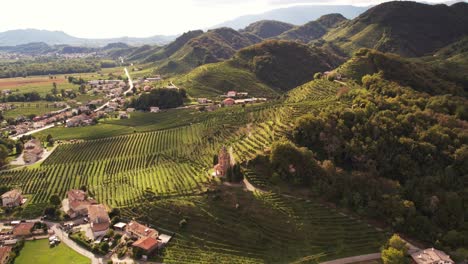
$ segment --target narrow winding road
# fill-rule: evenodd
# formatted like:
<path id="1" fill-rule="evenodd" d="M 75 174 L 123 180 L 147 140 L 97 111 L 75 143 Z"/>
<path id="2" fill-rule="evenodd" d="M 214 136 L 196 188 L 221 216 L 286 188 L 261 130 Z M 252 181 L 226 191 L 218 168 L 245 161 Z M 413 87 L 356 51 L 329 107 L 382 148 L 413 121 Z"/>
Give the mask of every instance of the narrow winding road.
<path id="1" fill-rule="evenodd" d="M 134 86 L 133 82 L 127 68 L 125 66 L 124 70 L 126 75 L 128 79 L 129 88 L 122 94 L 126 95 L 133 90 Z M 110 100 L 96 109 L 95 108 L 94 112 L 98 112 L 98 111 L 102 110 L 108 106 L 110 102 L 115 102 L 116 100 L 116 98 Z"/>

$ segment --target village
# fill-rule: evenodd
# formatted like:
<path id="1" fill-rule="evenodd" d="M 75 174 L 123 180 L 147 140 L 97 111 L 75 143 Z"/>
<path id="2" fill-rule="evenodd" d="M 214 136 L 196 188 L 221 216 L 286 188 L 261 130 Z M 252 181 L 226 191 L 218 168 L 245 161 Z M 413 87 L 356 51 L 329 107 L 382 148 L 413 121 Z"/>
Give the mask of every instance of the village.
<path id="1" fill-rule="evenodd" d="M 46 211 L 45 215 L 38 219 L 2 221 L 0 225 L 0 264 L 10 263 L 10 257 L 15 255 L 10 253 L 20 250 L 25 241 L 31 240 L 48 239 L 49 247 L 53 247 L 63 242 L 69 247 L 83 255 L 103 260 L 117 259 L 124 261 L 140 260 L 145 261 L 151 260 L 155 256 L 168 244 L 175 234 L 167 231 L 162 232 L 144 223 L 131 219 L 122 219 L 118 209 L 111 210 L 88 195 L 87 191 L 80 189 L 74 189 L 67 192 L 63 200 L 54 201 L 57 205 L 57 211 L 53 210 Z M 10 212 L 17 210 L 26 203 L 27 199 L 23 197 L 21 191 L 16 188 L 5 193 L 1 197 L 3 210 Z"/>

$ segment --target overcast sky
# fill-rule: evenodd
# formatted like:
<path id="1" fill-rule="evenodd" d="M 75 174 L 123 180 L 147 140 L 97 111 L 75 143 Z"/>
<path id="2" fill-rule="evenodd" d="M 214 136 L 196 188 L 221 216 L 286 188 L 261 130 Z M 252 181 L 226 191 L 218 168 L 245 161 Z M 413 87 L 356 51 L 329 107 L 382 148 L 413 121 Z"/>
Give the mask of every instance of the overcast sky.
<path id="1" fill-rule="evenodd" d="M 232 0 L 125 0 L 1 0 L 0 32 L 13 29 L 31 28 L 53 30 L 61 30 L 78 37 L 99 38 L 117 37 L 121 36 L 144 37 L 160 34 L 173 35 L 193 29 L 201 29 L 209 27 L 242 15 L 261 13 L 276 8 L 302 4 L 350 4 L 363 6 L 385 2 L 380 0 Z M 427 2 L 439 2 L 442 0 L 427 0 Z"/>

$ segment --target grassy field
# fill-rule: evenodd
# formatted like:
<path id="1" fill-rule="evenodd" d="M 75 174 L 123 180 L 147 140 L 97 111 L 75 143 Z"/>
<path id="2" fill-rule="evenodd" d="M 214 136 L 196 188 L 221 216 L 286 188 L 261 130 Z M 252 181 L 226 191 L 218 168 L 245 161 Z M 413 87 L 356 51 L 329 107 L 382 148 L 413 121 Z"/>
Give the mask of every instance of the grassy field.
<path id="1" fill-rule="evenodd" d="M 59 264 L 89 264 L 91 261 L 87 258 L 77 253 L 62 243 L 55 247 L 51 248 L 49 246 L 48 239 L 43 239 L 41 240 L 31 241 L 27 241 L 24 247 L 21 251 L 19 256 L 15 260 L 14 264 L 28 264 L 32 263 L 39 264 L 52 264 L 50 263 Z"/>
<path id="2" fill-rule="evenodd" d="M 55 107 L 53 103 L 49 102 L 45 102 L 40 101 L 36 102 L 14 103 L 7 103 L 9 104 L 13 104 L 17 107 L 15 109 L 9 110 L 4 112 L 3 115 L 5 118 L 15 118 L 19 116 L 27 116 L 33 114 L 38 116 L 52 111 L 57 111 L 62 109 L 65 107 Z"/>
<path id="3" fill-rule="evenodd" d="M 73 84 L 68 83 L 68 79 L 65 79 L 65 75 L 53 75 L 57 78 L 52 79 L 47 76 L 34 76 L 23 78 L 24 77 L 10 78 L 0 79 L 0 90 L 10 90 L 14 93 L 38 92 L 42 96 L 44 96 L 52 90 L 54 81 L 56 83 L 59 90 L 64 89 L 71 89 L 78 90 L 78 86 Z"/>

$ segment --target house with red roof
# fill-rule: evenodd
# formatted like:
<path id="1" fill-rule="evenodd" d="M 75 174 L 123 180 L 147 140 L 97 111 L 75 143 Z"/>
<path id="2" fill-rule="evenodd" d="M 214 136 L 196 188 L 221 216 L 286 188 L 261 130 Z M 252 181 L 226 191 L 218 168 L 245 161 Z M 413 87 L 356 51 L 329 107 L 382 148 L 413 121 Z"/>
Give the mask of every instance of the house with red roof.
<path id="1" fill-rule="evenodd" d="M 105 206 L 101 204 L 93 204 L 95 205 L 90 205 L 88 208 L 88 215 L 91 228 L 94 238 L 105 235 L 109 228 L 110 224 L 110 219 L 107 210 Z"/>
<path id="2" fill-rule="evenodd" d="M 8 246 L 1 246 L 0 249 L 0 264 L 5 264 L 9 263 L 10 258 L 10 254 L 12 250 L 12 248 Z"/>
<path id="3" fill-rule="evenodd" d="M 141 249 L 146 255 L 149 255 L 156 250 L 159 246 L 159 242 L 156 238 L 150 237 L 143 237 L 141 238 L 132 244 L 133 247 Z"/>

